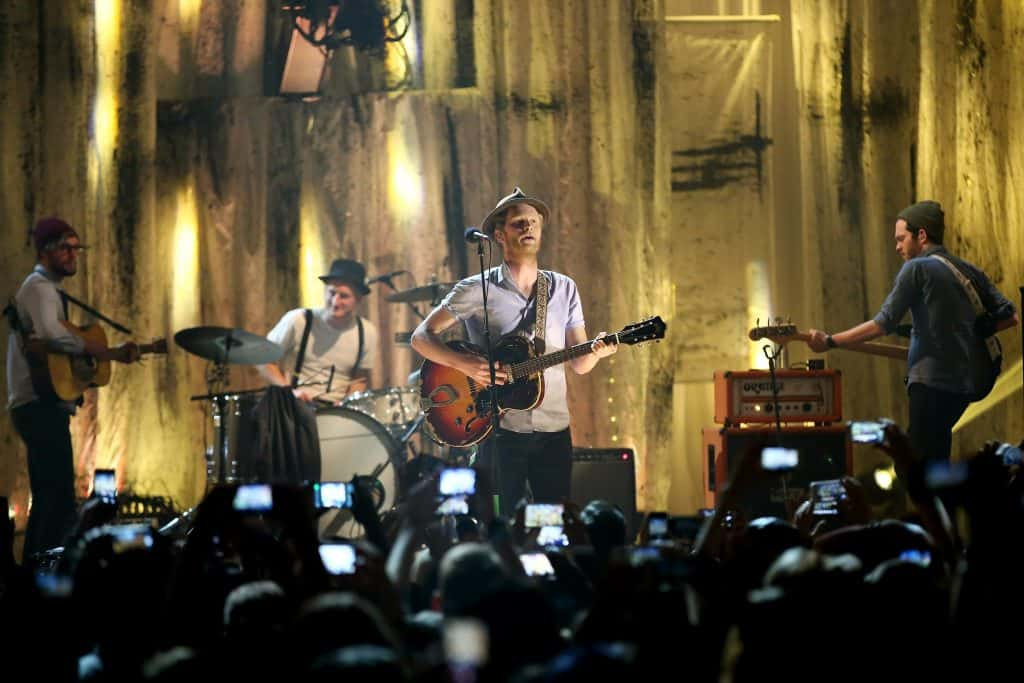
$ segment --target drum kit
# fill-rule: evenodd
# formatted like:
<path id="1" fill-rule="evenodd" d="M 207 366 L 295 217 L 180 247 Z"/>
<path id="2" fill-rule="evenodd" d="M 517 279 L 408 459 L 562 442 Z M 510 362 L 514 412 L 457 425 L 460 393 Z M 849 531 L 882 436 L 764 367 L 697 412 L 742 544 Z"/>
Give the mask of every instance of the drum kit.
<path id="1" fill-rule="evenodd" d="M 447 461 L 449 456 L 440 452 L 441 447 L 424 436 L 413 442 L 413 437 L 420 433 L 424 418 L 420 405 L 419 389 L 415 385 L 364 391 L 350 395 L 337 404 L 316 405 L 315 418 L 320 451 L 320 481 L 349 481 L 356 475 L 374 478 L 379 510 L 389 510 L 400 500 L 403 486 L 402 469 L 408 449 Z M 206 375 L 207 393 L 190 399 L 206 403 L 215 442 L 206 448 L 207 489 L 219 484 L 244 483 L 246 479 L 246 450 L 253 441 L 251 432 L 257 428 L 253 414 L 266 389 L 228 391 L 230 365 L 262 365 L 278 361 L 283 354 L 283 348 L 266 338 L 239 328 L 200 326 L 179 331 L 174 337 L 177 344 L 186 351 L 210 362 Z M 389 294 L 385 300 L 395 303 L 431 302 L 435 306 L 454 283 L 432 283 Z M 409 334 L 396 335 L 396 343 L 407 346 Z M 335 535 L 344 535 L 344 529 L 334 528 Z"/>

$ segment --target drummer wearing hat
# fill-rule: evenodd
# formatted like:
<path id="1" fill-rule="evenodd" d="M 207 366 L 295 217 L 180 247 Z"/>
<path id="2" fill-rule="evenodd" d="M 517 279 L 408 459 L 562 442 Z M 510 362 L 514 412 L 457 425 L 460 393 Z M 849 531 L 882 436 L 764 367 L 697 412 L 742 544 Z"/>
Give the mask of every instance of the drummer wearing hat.
<path id="1" fill-rule="evenodd" d="M 530 336 L 547 353 L 588 341 L 577 284 L 565 274 L 539 269 L 538 258 L 543 230 L 550 216 L 548 205 L 518 188 L 500 200 L 480 225 L 482 230 L 502 248 L 503 262 L 485 273 L 488 283 L 488 311 L 493 340 L 513 332 Z M 494 436 L 483 444 L 475 466 L 487 470 L 487 475 L 497 474 L 502 514 L 510 514 L 526 492 L 527 483 L 536 502 L 559 502 L 568 498 L 570 492 L 572 451 L 564 365 L 546 369 L 543 401 L 532 410 L 505 412 Z M 456 369 L 482 385 L 490 385 L 489 366 L 485 359 L 453 350 L 443 343 L 440 334 L 457 323 L 464 323 L 470 341 L 485 347 L 483 305 L 480 276 L 469 277 L 459 282 L 413 333 L 412 345 L 425 358 Z M 568 362 L 577 374 L 589 373 L 600 359 L 614 353 L 617 347 L 597 339 L 592 345 L 592 352 Z M 542 326 L 543 337 L 537 334 L 537 287 L 545 286 L 547 303 Z M 497 367 L 497 382 L 508 379 L 505 369 Z"/>
<path id="2" fill-rule="evenodd" d="M 285 351 L 278 363 L 260 366 L 258 371 L 274 385 L 292 387 L 294 395 L 301 400 L 336 403 L 347 395 L 368 389 L 370 371 L 375 367 L 379 336 L 375 325 L 357 314 L 358 304 L 370 290 L 366 283 L 366 271 L 361 263 L 348 259 L 337 259 L 331 265 L 329 272 L 319 278 L 325 285 L 324 307 L 316 309 L 294 309 L 285 314 L 267 335 L 268 339 L 280 345 Z"/>

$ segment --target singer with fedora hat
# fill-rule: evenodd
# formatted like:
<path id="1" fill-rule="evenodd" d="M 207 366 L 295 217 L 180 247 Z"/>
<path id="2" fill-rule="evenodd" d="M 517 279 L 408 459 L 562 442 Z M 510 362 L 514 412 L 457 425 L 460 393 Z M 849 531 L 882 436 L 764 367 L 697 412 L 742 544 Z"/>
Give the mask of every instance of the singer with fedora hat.
<path id="1" fill-rule="evenodd" d="M 370 371 L 375 367 L 379 340 L 378 330 L 374 324 L 358 315 L 357 310 L 362 298 L 369 293 L 364 265 L 354 260 L 338 259 L 332 262 L 329 272 L 318 278 L 325 284 L 324 306 L 317 309 L 295 309 L 288 311 L 267 335 L 268 339 L 280 345 L 285 351 L 278 363 L 260 366 L 259 371 L 273 385 L 292 388 L 295 397 L 305 402 L 314 401 L 336 403 L 349 394 L 366 390 L 369 386 Z"/>
<path id="2" fill-rule="evenodd" d="M 503 263 L 484 272 L 488 284 L 488 311 L 492 340 L 517 332 L 532 338 L 538 351 L 547 353 L 588 341 L 579 293 L 573 279 L 563 273 L 539 269 L 538 258 L 543 231 L 551 216 L 547 203 L 516 188 L 512 193 L 502 198 L 481 223 L 481 231 L 467 231 L 467 240 L 489 240 L 501 247 Z M 485 471 L 482 481 L 496 481 L 502 514 L 510 514 L 529 488 L 536 502 L 559 502 L 568 498 L 570 492 L 572 453 L 565 367 L 561 365 L 544 370 L 545 389 L 541 404 L 528 411 L 510 410 L 503 415 L 495 434 L 482 445 L 474 466 Z M 475 275 L 458 282 L 436 309 L 417 327 L 412 336 L 412 346 L 425 358 L 456 369 L 485 387 L 490 384 L 489 366 L 485 358 L 456 351 L 445 344 L 440 335 L 458 322 L 464 325 L 470 342 L 486 347 L 481 276 Z M 600 359 L 614 353 L 617 347 L 598 339 L 592 343 L 592 353 L 572 359 L 569 364 L 578 375 L 590 372 Z M 538 325 L 538 288 L 545 288 L 539 295 L 547 302 L 542 325 Z M 498 365 L 495 381 L 502 383 L 508 380 L 507 371 Z"/>
<path id="3" fill-rule="evenodd" d="M 909 310 L 913 323 L 908 354 L 909 438 L 916 452 L 923 458 L 950 459 L 952 429 L 971 401 L 978 400 L 990 388 L 998 369 L 992 361 L 1000 356 L 989 348 L 999 348 L 993 334 L 1018 324 L 1018 319 L 1013 304 L 1000 293 L 981 269 L 950 254 L 944 247 L 945 216 L 940 203 L 926 199 L 906 207 L 898 214 L 894 228 L 895 249 L 905 262 L 896 277 L 894 286 L 874 318 L 841 332 L 831 334 L 811 329 L 807 343 L 817 353 L 895 333 L 903 317 Z"/>

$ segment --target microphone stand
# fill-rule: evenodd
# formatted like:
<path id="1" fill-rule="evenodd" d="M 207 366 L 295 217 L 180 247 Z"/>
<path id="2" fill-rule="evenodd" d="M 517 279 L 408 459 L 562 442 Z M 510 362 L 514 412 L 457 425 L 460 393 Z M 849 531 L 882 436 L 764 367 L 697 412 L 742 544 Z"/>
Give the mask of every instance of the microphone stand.
<path id="1" fill-rule="evenodd" d="M 484 244 L 486 240 L 481 239 L 477 244 L 477 251 L 480 264 L 480 272 L 484 320 L 484 335 L 486 356 L 488 364 L 490 380 L 489 394 L 492 428 L 490 440 L 495 441 L 492 453 L 492 467 L 497 493 L 492 493 L 495 517 L 501 513 L 501 459 L 498 454 L 496 442 L 500 422 L 499 417 L 498 400 L 496 380 L 496 364 L 494 358 L 490 330 L 488 310 L 488 296 L 489 284 L 487 280 L 484 259 Z"/>

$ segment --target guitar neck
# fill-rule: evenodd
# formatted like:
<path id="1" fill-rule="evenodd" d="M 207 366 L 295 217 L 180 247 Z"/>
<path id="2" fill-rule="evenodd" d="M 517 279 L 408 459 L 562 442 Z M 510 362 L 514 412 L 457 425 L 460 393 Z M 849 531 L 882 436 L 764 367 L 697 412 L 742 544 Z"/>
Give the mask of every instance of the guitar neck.
<path id="1" fill-rule="evenodd" d="M 905 361 L 907 358 L 908 348 L 900 345 L 876 342 L 858 342 L 856 343 L 844 344 L 838 348 L 842 350 L 847 350 L 896 359 Z M 810 341 L 810 335 L 806 333 L 800 333 L 798 332 L 790 338 L 805 342 Z"/>
<path id="2" fill-rule="evenodd" d="M 592 339 L 577 345 L 558 351 L 525 360 L 511 365 L 510 370 L 513 377 L 518 378 L 528 377 L 581 356 L 591 353 L 591 345 L 596 340 Z M 603 340 L 619 344 L 619 333 L 604 336 Z"/>

